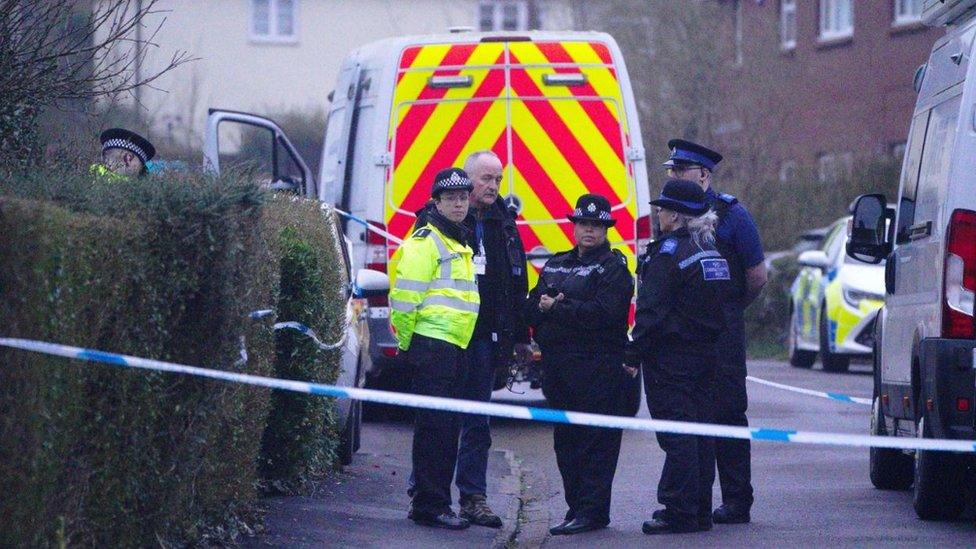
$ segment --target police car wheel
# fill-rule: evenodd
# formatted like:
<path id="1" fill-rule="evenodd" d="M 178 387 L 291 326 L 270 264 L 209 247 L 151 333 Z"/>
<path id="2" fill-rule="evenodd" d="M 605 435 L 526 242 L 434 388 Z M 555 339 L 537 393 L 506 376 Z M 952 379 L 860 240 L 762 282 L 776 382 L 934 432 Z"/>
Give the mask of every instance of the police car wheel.
<path id="1" fill-rule="evenodd" d="M 797 332 L 797 327 L 796 308 L 791 305 L 791 310 L 788 333 L 788 341 L 789 361 L 792 366 L 807 369 L 811 368 L 815 361 L 817 354 L 816 352 L 803 350 L 798 348 L 797 343 L 799 336 Z"/>
<path id="2" fill-rule="evenodd" d="M 900 450 L 885 448 L 870 447 L 869 452 L 869 464 L 870 480 L 875 487 L 881 490 L 907 490 L 913 484 L 913 464 L 911 456 Z M 880 396 L 875 395 L 872 405 L 871 436 L 888 436 L 885 420 L 881 406 Z"/>
<path id="3" fill-rule="evenodd" d="M 831 372 L 846 372 L 849 368 L 850 358 L 844 355 L 835 353 L 831 351 L 828 321 L 826 314 L 827 311 L 826 302 L 822 302 L 820 312 L 820 355 L 821 361 L 824 371 Z"/>
<path id="4" fill-rule="evenodd" d="M 958 455 L 948 452 L 916 450 L 914 464 L 914 479 L 913 506 L 918 517 L 923 520 L 953 520 L 963 511 L 962 490 L 959 485 L 958 477 L 960 471 L 964 471 Z M 923 414 L 917 425 L 918 438 L 933 438 Z"/>

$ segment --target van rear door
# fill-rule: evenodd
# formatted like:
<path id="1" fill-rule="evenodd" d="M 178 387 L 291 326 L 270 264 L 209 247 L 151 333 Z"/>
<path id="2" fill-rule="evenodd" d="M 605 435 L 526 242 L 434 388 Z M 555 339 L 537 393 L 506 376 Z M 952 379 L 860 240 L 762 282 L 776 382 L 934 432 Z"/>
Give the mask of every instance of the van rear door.
<path id="1" fill-rule="evenodd" d="M 503 43 L 463 43 L 459 44 L 436 44 L 408 47 L 401 54 L 391 116 L 389 142 L 392 161 L 385 194 L 385 221 L 390 233 L 402 238 L 415 221 L 414 214 L 427 201 L 435 173 L 446 167 L 459 165 L 469 153 L 479 150 L 494 150 L 507 165 L 506 138 L 506 99 L 505 48 Z"/>
<path id="2" fill-rule="evenodd" d="M 510 192 L 521 205 L 522 235 L 530 254 L 537 257 L 571 248 L 573 244 L 572 224 L 565 219 L 581 194 L 598 193 L 609 199 L 617 224 L 608 231 L 609 243 L 625 252 L 632 267 L 635 263 L 635 227 L 637 211 L 633 168 L 626 157 L 629 139 L 621 91 L 609 50 L 603 43 L 579 41 L 513 42 L 509 44 L 510 114 L 512 154 Z"/>

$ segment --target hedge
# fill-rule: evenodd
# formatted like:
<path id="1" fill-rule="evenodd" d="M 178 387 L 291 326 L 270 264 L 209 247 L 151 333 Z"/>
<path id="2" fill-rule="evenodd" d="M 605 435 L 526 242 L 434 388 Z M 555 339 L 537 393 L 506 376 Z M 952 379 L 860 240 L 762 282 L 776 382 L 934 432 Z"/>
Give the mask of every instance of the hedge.
<path id="1" fill-rule="evenodd" d="M 272 334 L 270 322 L 245 321 L 248 311 L 285 304 L 308 315 L 299 319 L 326 336 L 336 331 L 338 303 L 320 304 L 335 297 L 341 282 L 329 252 L 315 252 L 318 264 L 282 271 L 282 252 L 300 241 L 314 248 L 323 244 L 322 214 L 315 208 L 269 197 L 252 183 L 187 175 L 112 183 L 74 174 L 42 173 L 0 180 L 0 314 L 3 336 L 32 338 L 261 375 L 287 371 L 324 381 L 335 380 L 337 355 L 307 352 L 307 344 Z M 0 513 L 0 540 L 15 546 L 60 545 L 177 545 L 229 539 L 253 526 L 262 440 L 272 400 L 268 390 L 160 373 L 127 370 L 0 349 Z M 324 400 L 304 412 L 321 437 L 277 441 L 276 452 L 296 456 L 288 475 L 317 473 L 329 467 L 334 425 Z M 288 276 L 314 281 L 316 290 L 287 297 Z M 242 335 L 250 360 L 237 365 Z M 290 444 L 315 446 L 316 452 L 281 449 Z"/>

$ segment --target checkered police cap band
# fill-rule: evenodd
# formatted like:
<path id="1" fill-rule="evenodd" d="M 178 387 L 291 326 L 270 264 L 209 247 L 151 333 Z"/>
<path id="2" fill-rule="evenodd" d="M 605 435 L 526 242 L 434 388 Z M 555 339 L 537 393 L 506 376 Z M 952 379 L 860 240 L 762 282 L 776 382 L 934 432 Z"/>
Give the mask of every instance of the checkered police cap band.
<path id="1" fill-rule="evenodd" d="M 573 213 L 573 217 L 590 218 L 596 218 L 602 220 L 608 221 L 612 219 L 610 212 L 606 211 L 600 211 L 598 214 L 594 215 L 596 208 L 595 204 L 591 203 L 585 214 L 583 208 L 576 208 Z"/>
<path id="2" fill-rule="evenodd" d="M 105 142 L 102 147 L 103 154 L 107 149 L 118 148 L 130 151 L 140 158 L 140 159 L 144 165 L 148 160 L 148 156 L 145 151 L 130 140 L 117 138 L 115 139 L 111 139 Z"/>

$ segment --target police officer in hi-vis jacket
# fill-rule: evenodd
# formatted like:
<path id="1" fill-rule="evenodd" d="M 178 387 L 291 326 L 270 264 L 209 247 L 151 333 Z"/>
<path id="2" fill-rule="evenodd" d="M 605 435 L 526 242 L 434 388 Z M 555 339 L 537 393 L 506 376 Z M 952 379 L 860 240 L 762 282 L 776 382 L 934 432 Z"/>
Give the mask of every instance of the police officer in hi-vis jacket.
<path id="1" fill-rule="evenodd" d="M 475 277 L 472 248 L 465 244 L 468 232 L 461 223 L 468 213 L 471 182 L 462 169 L 450 168 L 437 173 L 431 192 L 436 208 L 427 215 L 427 224 L 414 232 L 398 249 L 395 255 L 396 268 L 390 293 L 391 319 L 400 350 L 411 369 L 414 393 L 421 395 L 457 398 L 466 376 L 465 352 L 473 333 L 479 310 L 479 295 Z M 458 517 L 452 509 L 451 483 L 457 458 L 460 418 L 454 413 L 418 408 L 415 417 L 412 457 L 415 481 L 410 518 L 418 524 L 454 530 L 468 528 L 469 521 Z"/>

